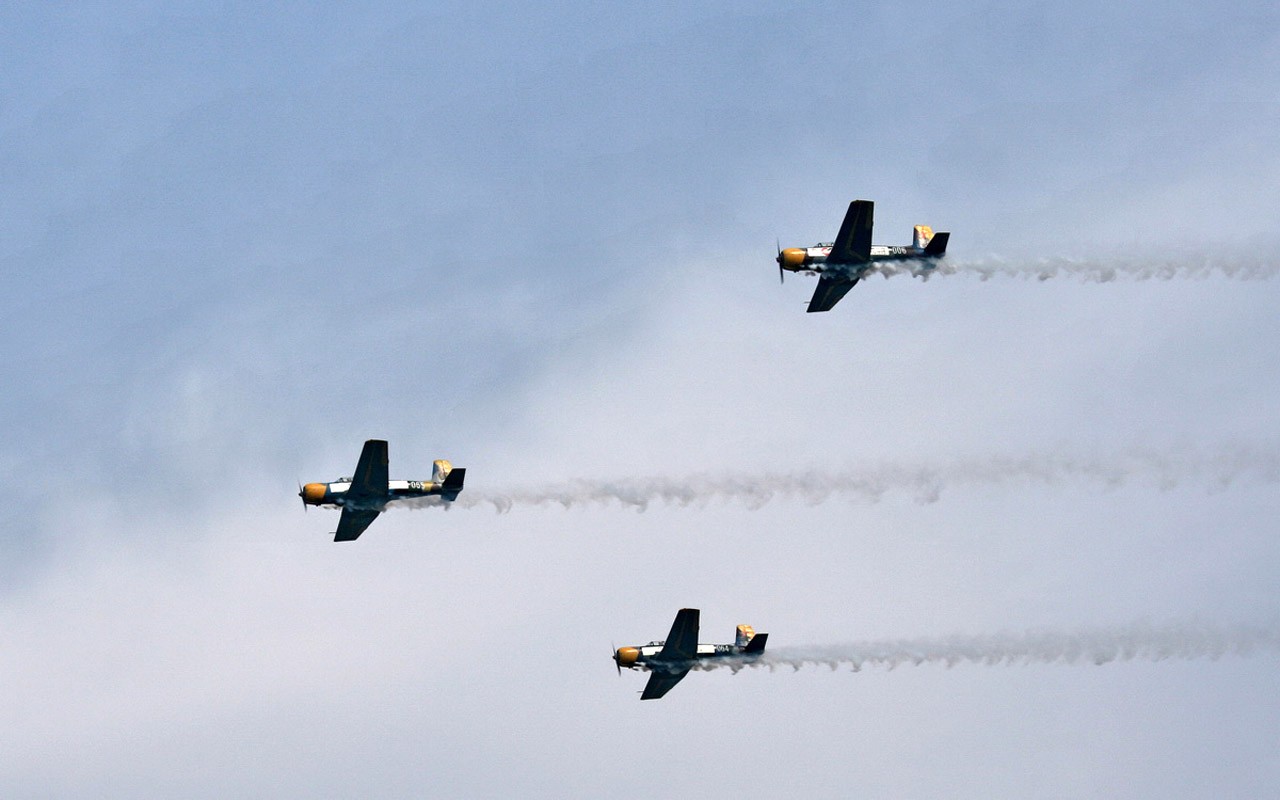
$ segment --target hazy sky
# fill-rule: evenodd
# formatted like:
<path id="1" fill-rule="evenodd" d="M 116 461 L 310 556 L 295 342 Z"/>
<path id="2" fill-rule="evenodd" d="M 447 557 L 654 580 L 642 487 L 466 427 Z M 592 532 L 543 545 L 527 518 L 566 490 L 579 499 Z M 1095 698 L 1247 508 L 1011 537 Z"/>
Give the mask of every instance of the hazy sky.
<path id="1" fill-rule="evenodd" d="M 361 10 L 141 2 L 0 10 L 0 377 L 0 475 L 10 489 L 0 564 L 0 795 L 8 797 L 589 797 L 649 791 L 827 797 L 1252 797 L 1280 785 L 1280 676 L 1277 653 L 1113 663 L 778 669 L 692 674 L 662 702 L 638 702 L 644 674 L 615 676 L 609 648 L 664 637 L 678 607 L 702 608 L 703 641 L 730 641 L 739 622 L 770 633 L 770 649 L 1037 630 L 1062 633 L 1120 625 L 1280 626 L 1275 577 L 1280 566 L 1280 278 L 1272 278 L 1280 205 L 1280 13 L 1273 4 L 830 4 L 605 5 L 380 4 Z M 637 510 L 610 503 L 388 511 L 356 544 L 333 545 L 336 512 L 299 508 L 297 482 L 349 475 L 365 438 L 389 439 L 392 477 L 422 478 L 440 456 L 468 468 L 468 493 L 493 496 L 591 478 L 639 482 L 942 472 L 936 481 L 887 481 L 880 496 L 710 498 Z M 950 232 L 955 263 L 1034 265 L 1042 257 L 1175 266 L 1168 280 L 948 276 L 867 280 L 829 314 L 804 314 L 814 278 L 777 280 L 773 247 L 830 240 L 852 198 L 876 201 L 876 243 L 905 244 L 917 222 Z M 1202 274 L 1209 263 L 1259 266 L 1254 280 Z M 1103 464 L 1087 476 L 1053 464 Z"/>

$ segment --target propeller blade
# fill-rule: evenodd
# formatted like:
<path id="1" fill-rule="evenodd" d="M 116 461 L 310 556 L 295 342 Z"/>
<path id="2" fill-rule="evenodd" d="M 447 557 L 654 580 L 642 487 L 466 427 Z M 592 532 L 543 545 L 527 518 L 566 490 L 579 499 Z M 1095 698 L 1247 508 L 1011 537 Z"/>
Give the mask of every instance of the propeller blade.
<path id="1" fill-rule="evenodd" d="M 785 272 L 783 268 L 782 249 L 780 245 L 780 238 L 776 239 L 777 253 L 776 260 L 778 264 L 779 270 L 780 284 L 785 284 Z"/>
<path id="2" fill-rule="evenodd" d="M 617 670 L 619 677 L 621 674 L 621 669 L 620 662 L 618 656 L 616 646 L 615 648 L 611 642 L 612 659 L 615 661 L 615 666 Z"/>
<path id="3" fill-rule="evenodd" d="M 307 503 L 306 502 L 302 485 L 299 479 L 298 484 L 298 489 L 299 487 L 298 495 L 303 503 L 304 507 L 304 514 L 308 511 Z"/>

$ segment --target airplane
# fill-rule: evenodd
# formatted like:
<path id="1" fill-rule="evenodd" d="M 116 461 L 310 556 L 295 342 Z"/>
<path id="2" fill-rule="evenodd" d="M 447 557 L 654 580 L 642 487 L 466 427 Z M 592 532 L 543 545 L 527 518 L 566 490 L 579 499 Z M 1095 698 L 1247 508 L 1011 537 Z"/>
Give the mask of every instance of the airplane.
<path id="1" fill-rule="evenodd" d="M 624 665 L 630 669 L 648 669 L 651 674 L 641 696 L 642 700 L 661 698 L 701 662 L 714 660 L 744 663 L 755 660 L 764 652 L 768 634 L 755 632 L 749 625 L 738 625 L 734 644 L 697 644 L 700 610 L 687 608 L 679 610 L 666 640 L 651 642 L 644 646 L 618 648 L 612 655 L 620 675 Z"/>
<path id="2" fill-rule="evenodd" d="M 466 468 L 454 468 L 448 460 L 435 460 L 431 481 L 390 481 L 388 477 L 388 449 L 386 441 L 374 439 L 365 442 L 353 477 L 344 477 L 329 483 L 308 483 L 300 488 L 298 493 L 305 505 L 340 507 L 342 511 L 334 541 L 352 541 L 358 538 L 391 501 L 437 495 L 450 502 L 456 499 L 463 487 Z"/>
<path id="3" fill-rule="evenodd" d="M 810 313 L 830 310 L 863 277 L 874 263 L 884 261 L 935 260 L 944 257 L 949 238 L 949 232 L 934 233 L 929 226 L 915 225 L 912 246 L 871 245 L 874 205 L 873 201 L 855 200 L 850 205 L 835 241 L 804 248 L 778 248 L 777 262 L 781 281 L 785 271 L 819 273 L 820 279 L 807 309 Z"/>

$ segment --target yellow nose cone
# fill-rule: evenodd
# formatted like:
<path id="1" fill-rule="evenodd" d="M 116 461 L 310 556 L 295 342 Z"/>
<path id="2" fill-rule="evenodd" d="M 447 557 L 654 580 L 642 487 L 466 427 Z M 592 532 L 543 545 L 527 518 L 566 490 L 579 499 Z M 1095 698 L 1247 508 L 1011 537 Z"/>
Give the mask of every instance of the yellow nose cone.
<path id="1" fill-rule="evenodd" d="M 779 262 L 784 268 L 797 269 L 805 263 L 807 256 L 806 250 L 799 248 L 787 248 L 782 251 L 779 257 Z"/>
<path id="2" fill-rule="evenodd" d="M 616 655 L 617 663 L 621 666 L 631 666 L 635 664 L 639 655 L 639 648 L 629 647 L 618 648 Z"/>
<path id="3" fill-rule="evenodd" d="M 319 483 L 309 483 L 303 486 L 301 494 L 305 503 L 319 505 L 323 501 L 327 488 L 325 484 Z"/>

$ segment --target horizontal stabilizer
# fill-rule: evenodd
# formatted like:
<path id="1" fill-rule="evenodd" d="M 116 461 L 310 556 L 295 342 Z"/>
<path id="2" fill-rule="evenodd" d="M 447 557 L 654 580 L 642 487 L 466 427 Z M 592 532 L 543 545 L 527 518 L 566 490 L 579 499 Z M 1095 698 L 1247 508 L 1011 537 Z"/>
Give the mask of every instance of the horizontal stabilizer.
<path id="1" fill-rule="evenodd" d="M 754 654 L 764 652 L 765 646 L 767 642 L 768 633 L 757 633 L 748 643 L 742 652 L 745 654 Z"/>
<path id="2" fill-rule="evenodd" d="M 933 235 L 924 251 L 924 255 L 928 257 L 939 257 L 944 255 L 945 253 L 949 238 L 949 232 L 938 232 Z"/>
<path id="3" fill-rule="evenodd" d="M 466 468 L 455 468 L 450 471 L 441 485 L 441 492 L 445 499 L 450 500 L 456 499 L 457 495 L 463 488 L 466 472 Z"/>

